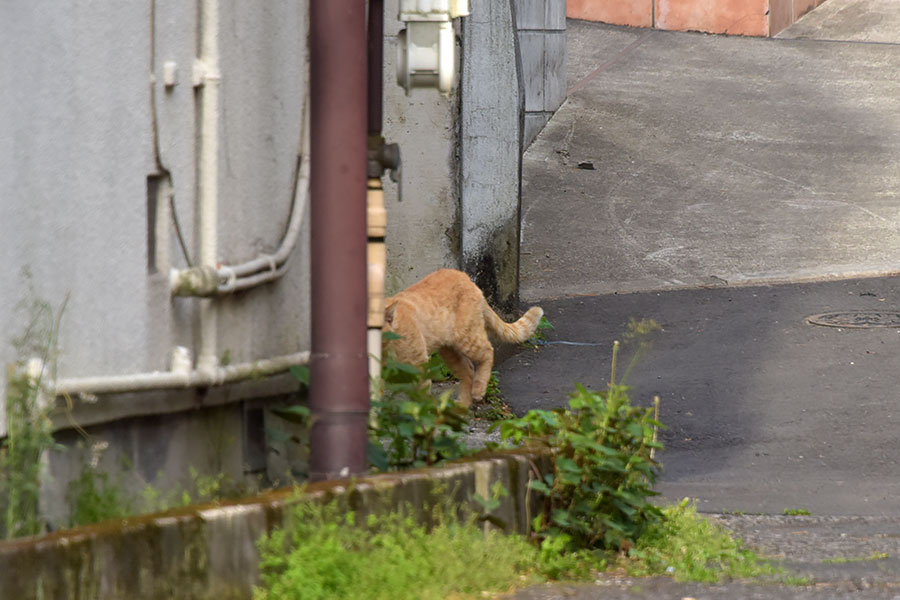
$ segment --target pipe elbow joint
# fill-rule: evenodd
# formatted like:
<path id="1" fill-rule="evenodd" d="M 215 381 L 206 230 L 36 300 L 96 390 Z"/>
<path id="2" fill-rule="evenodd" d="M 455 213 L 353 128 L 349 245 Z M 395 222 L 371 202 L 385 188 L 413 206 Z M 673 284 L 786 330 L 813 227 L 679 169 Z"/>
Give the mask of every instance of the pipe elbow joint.
<path id="1" fill-rule="evenodd" d="M 199 266 L 181 270 L 173 269 L 170 273 L 170 289 L 172 294 L 176 296 L 190 296 L 211 297 L 216 295 L 220 282 L 220 276 L 215 268 L 203 266 Z"/>

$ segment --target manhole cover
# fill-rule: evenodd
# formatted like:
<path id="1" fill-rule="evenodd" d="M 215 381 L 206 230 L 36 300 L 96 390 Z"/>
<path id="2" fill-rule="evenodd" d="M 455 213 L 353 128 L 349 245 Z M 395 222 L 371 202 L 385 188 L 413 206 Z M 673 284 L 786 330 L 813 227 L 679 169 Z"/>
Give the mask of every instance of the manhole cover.
<path id="1" fill-rule="evenodd" d="M 815 325 L 844 328 L 900 328 L 900 312 L 896 311 L 844 311 L 825 313 L 811 316 L 806 319 L 808 323 Z"/>

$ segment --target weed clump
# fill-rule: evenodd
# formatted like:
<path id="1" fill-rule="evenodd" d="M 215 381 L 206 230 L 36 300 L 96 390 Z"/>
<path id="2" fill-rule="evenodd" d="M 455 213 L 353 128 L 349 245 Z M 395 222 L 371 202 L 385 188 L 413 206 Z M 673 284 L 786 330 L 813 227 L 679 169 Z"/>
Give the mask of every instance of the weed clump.
<path id="1" fill-rule="evenodd" d="M 530 411 L 522 418 L 499 424 L 501 439 L 543 446 L 550 450 L 553 457 L 553 472 L 538 474 L 529 487 L 543 496 L 542 510 L 533 520 L 533 528 L 545 551 L 565 554 L 578 551 L 618 551 L 630 548 L 647 528 L 662 519 L 662 512 L 648 500 L 657 494 L 652 489 L 659 472 L 659 466 L 651 455 L 653 449 L 662 447 L 655 439 L 655 431 L 659 424 L 654 418 L 653 409 L 631 406 L 626 386 L 615 383 L 615 363 L 619 345 L 615 343 L 612 374 L 607 391 L 595 392 L 578 385 L 566 408 Z"/>
<path id="2" fill-rule="evenodd" d="M 772 580 L 782 578 L 784 570 L 761 558 L 737 540 L 723 527 L 697 514 L 695 509 L 686 498 L 681 503 L 662 508 L 662 518 L 648 528 L 631 549 L 615 563 L 630 576 L 671 575 L 678 581 L 717 582 L 729 579 L 765 579 Z"/>
<path id="3" fill-rule="evenodd" d="M 449 389 L 438 396 L 431 393 L 430 382 L 445 380 L 449 374 L 442 360 L 431 360 L 420 367 L 395 360 L 387 355 L 383 361 L 380 386 L 383 392 L 371 401 L 372 413 L 370 424 L 369 463 L 379 471 L 430 466 L 471 454 L 463 437 L 468 419 L 468 410 L 457 406 Z"/>

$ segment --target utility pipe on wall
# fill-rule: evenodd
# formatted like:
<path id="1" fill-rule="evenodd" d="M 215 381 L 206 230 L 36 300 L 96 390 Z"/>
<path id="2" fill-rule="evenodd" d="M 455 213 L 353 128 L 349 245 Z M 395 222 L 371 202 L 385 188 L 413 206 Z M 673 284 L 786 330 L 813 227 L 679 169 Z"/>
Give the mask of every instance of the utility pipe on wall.
<path id="1" fill-rule="evenodd" d="M 328 0 L 310 2 L 310 29 L 311 151 L 312 157 L 310 218 L 311 228 L 311 324 L 312 346 L 310 404 L 312 414 L 310 466 L 310 479 L 319 480 L 362 474 L 367 468 L 369 402 L 366 347 L 367 290 L 366 285 L 366 137 L 367 124 L 366 0 Z"/>
<path id="2" fill-rule="evenodd" d="M 187 360 L 173 360 L 173 370 L 129 375 L 119 375 L 62 379 L 58 380 L 53 388 L 56 396 L 87 394 L 104 394 L 127 393 L 163 389 L 206 387 L 239 381 L 246 379 L 271 376 L 287 371 L 291 366 L 308 364 L 310 352 L 298 353 L 199 371 L 190 369 L 188 352 Z"/>
<path id="3" fill-rule="evenodd" d="M 201 76 L 201 113 L 199 161 L 199 206 L 198 217 L 199 227 L 200 263 L 202 267 L 215 269 L 218 259 L 218 206 L 219 152 L 219 97 L 221 76 L 219 62 L 219 0 L 202 0 L 200 19 L 201 34 L 200 57 L 196 66 Z M 199 351 L 196 364 L 199 370 L 213 370 L 218 366 L 217 347 L 217 307 L 212 299 L 202 299 L 199 306 L 200 316 Z"/>
<path id="4" fill-rule="evenodd" d="M 170 276 L 170 288 L 175 296 L 219 296 L 251 288 L 280 278 L 287 270 L 287 262 L 295 248 L 302 228 L 303 218 L 308 203 L 310 163 L 309 119 L 309 99 L 305 103 L 304 115 L 297 169 L 294 179 L 293 202 L 287 228 L 277 250 L 271 254 L 265 254 L 244 263 L 233 265 L 196 266 L 183 269 L 172 269 Z"/>

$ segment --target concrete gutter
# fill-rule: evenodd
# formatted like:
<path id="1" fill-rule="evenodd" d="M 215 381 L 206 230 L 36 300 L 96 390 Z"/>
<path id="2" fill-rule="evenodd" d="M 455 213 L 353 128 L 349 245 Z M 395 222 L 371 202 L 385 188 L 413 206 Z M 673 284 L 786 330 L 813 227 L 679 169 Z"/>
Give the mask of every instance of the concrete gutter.
<path id="1" fill-rule="evenodd" d="M 408 503 L 417 509 L 426 505 L 435 494 L 453 494 L 453 501 L 468 505 L 475 492 L 489 498 L 491 485 L 499 481 L 510 493 L 493 514 L 506 523 L 508 532 L 525 532 L 535 507 L 535 497 L 526 494 L 531 465 L 546 470 L 551 456 L 535 452 L 509 451 L 484 455 L 444 467 L 311 484 L 301 497 L 292 487 L 222 505 L 193 506 L 164 513 L 111 521 L 37 537 L 0 542 L 0 598 L 72 600 L 86 598 L 101 600 L 127 598 L 134 600 L 174 597 L 185 599 L 250 599 L 259 574 L 256 540 L 282 523 L 292 504 L 300 497 L 320 499 L 343 498 L 356 512 L 371 513 Z"/>

